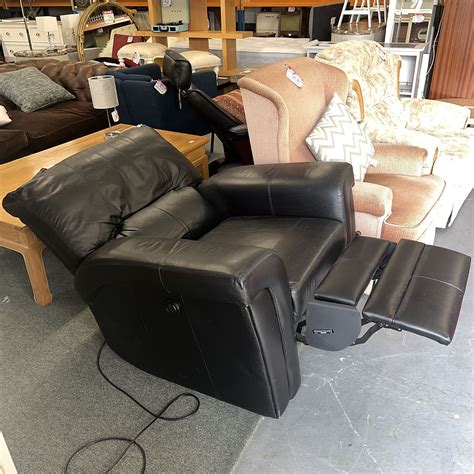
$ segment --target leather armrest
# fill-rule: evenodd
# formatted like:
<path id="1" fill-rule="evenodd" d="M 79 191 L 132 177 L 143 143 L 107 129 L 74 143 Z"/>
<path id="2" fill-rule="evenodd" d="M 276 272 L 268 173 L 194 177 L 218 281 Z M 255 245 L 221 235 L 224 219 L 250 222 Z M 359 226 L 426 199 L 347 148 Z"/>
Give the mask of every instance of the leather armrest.
<path id="1" fill-rule="evenodd" d="M 97 250 L 82 263 L 76 275 L 75 286 L 80 295 L 91 307 L 106 338 L 113 338 L 118 330 L 115 326 L 116 315 L 110 307 L 124 301 L 131 301 L 130 314 L 126 311 L 124 317 L 132 332 L 145 330 L 151 338 L 155 329 L 149 330 L 142 318 L 144 313 L 153 314 L 153 321 L 147 320 L 154 328 L 165 327 L 176 320 L 176 326 L 193 337 L 209 372 L 216 392 L 221 398 L 260 412 L 265 415 L 279 417 L 301 384 L 297 348 L 295 341 L 295 324 L 287 275 L 283 262 L 274 252 L 262 248 L 186 240 L 131 238 L 117 239 Z M 179 344 L 180 334 L 171 333 L 162 337 L 173 339 Z M 121 295 L 131 295 L 129 299 L 121 300 Z"/>
<path id="2" fill-rule="evenodd" d="M 387 215 L 391 212 L 393 199 L 393 194 L 391 189 L 387 187 L 372 183 L 360 182 L 356 182 L 353 189 L 354 207 L 357 212 L 369 214 L 377 217 L 381 217 Z"/>
<path id="3" fill-rule="evenodd" d="M 248 129 L 246 124 L 242 124 L 231 127 L 228 131 L 233 137 L 238 138 L 243 138 L 248 136 Z"/>
<path id="4" fill-rule="evenodd" d="M 249 304 L 262 288 L 280 287 L 278 295 L 285 301 L 290 302 L 290 291 L 284 265 L 280 258 L 272 251 L 256 247 L 222 244 L 189 240 L 159 239 L 129 237 L 116 240 L 102 247 L 86 258 L 77 271 L 75 285 L 79 294 L 88 303 L 94 299 L 94 293 L 104 285 L 109 283 L 139 279 L 141 272 L 145 273 L 147 269 L 153 269 L 168 292 L 200 298 L 206 300 Z"/>
<path id="5" fill-rule="evenodd" d="M 200 188 L 201 193 L 223 216 L 234 216 L 254 215 L 316 217 L 335 220 L 345 224 L 348 242 L 352 239 L 355 232 L 352 187 L 354 183 L 352 167 L 346 163 L 308 162 L 304 163 L 270 164 L 236 167 L 219 173 L 203 183 Z"/>
<path id="6" fill-rule="evenodd" d="M 374 143 L 375 152 L 374 159 L 378 162 L 377 166 L 369 166 L 367 173 L 376 173 L 395 174 L 413 176 L 422 176 L 424 164 L 428 155 L 427 149 L 408 145 L 400 145 L 380 143 Z"/>

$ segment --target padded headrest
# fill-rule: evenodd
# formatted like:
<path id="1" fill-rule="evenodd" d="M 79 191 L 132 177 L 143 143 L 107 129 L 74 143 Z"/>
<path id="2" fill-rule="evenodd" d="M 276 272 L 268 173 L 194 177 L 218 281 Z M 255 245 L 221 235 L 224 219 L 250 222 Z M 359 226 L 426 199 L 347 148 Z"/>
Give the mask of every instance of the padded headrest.
<path id="1" fill-rule="evenodd" d="M 179 90 L 187 90 L 191 86 L 192 76 L 192 65 L 184 56 L 173 50 L 170 49 L 166 51 L 164 58 L 163 71 L 165 76 L 170 80 L 171 84 Z"/>
<path id="2" fill-rule="evenodd" d="M 131 128 L 115 138 L 65 159 L 48 170 L 39 173 L 27 183 L 15 191 L 7 194 L 3 202 L 4 208 L 11 214 L 21 219 L 57 256 L 74 274 L 82 260 L 95 250 L 116 237 L 125 219 L 141 210 L 168 192 L 188 186 L 196 187 L 200 182 L 199 172 L 183 155 L 151 128 L 143 126 Z"/>

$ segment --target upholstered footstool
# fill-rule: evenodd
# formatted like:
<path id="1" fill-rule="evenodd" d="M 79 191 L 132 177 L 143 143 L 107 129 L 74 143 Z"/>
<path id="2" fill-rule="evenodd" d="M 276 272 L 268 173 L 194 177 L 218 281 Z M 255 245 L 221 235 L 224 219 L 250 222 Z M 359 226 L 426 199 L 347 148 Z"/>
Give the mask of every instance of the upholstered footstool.
<path id="1" fill-rule="evenodd" d="M 148 64 L 149 63 L 154 63 L 156 59 L 163 59 L 167 46 L 157 43 L 141 42 L 143 43 L 131 43 L 126 45 L 119 49 L 118 53 L 117 53 L 119 61 L 121 67 L 126 67 L 125 60 L 133 61 L 138 57 L 140 63 Z"/>
<path id="2" fill-rule="evenodd" d="M 221 59 L 217 56 L 211 53 L 202 51 L 186 51 L 179 53 L 184 57 L 190 62 L 192 67 L 193 73 L 200 70 L 213 70 L 218 78 L 219 68 L 221 64 Z"/>

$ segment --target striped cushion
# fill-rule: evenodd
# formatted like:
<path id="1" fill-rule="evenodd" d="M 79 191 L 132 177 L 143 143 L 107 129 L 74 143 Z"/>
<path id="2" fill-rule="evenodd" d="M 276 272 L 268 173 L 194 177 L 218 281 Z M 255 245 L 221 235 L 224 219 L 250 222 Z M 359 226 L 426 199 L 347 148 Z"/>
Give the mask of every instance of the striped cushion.
<path id="1" fill-rule="evenodd" d="M 347 107 L 340 98 L 337 93 L 335 93 L 328 106 L 325 112 L 310 134 L 306 139 L 306 143 L 312 153 L 317 160 L 328 161 L 344 161 L 353 165 L 354 179 L 359 181 L 363 181 L 369 164 L 377 164 L 373 159 L 374 151 L 372 143 L 361 127 L 354 119 L 351 115 Z"/>
<path id="2" fill-rule="evenodd" d="M 242 123 L 245 124 L 246 120 L 244 108 L 243 101 L 240 89 L 235 90 L 223 95 L 218 96 L 213 100 L 216 102 L 225 110 Z"/>

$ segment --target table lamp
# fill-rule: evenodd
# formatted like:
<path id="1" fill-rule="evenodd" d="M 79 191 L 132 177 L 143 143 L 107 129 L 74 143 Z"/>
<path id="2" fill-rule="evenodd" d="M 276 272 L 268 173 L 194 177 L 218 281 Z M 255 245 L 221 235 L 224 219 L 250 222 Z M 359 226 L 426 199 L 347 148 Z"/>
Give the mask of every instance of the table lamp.
<path id="1" fill-rule="evenodd" d="M 52 32 L 58 31 L 58 25 L 56 17 L 50 16 L 40 16 L 36 18 L 36 24 L 39 31 L 47 32 L 48 38 L 48 44 L 49 42 L 48 50 L 54 49 L 54 35 Z"/>
<path id="2" fill-rule="evenodd" d="M 72 45 L 76 46 L 76 32 L 79 22 L 81 15 L 77 14 L 69 14 L 65 15 L 61 15 L 60 17 L 62 28 L 70 33 L 72 40 Z M 69 40 L 69 34 L 68 37 Z"/>
<path id="3" fill-rule="evenodd" d="M 119 132 L 113 131 L 110 130 L 111 126 L 109 111 L 113 108 L 116 114 L 115 108 L 119 105 L 114 76 L 93 76 L 88 79 L 90 90 L 93 106 L 96 109 L 101 109 L 106 110 L 109 126 L 109 131 L 104 134 L 105 138 L 108 139 L 113 138 L 119 135 Z"/>

